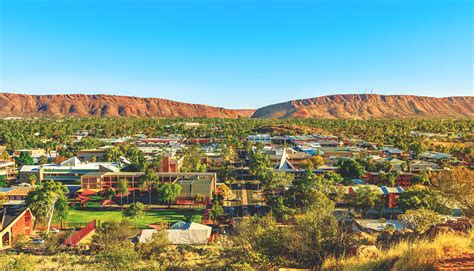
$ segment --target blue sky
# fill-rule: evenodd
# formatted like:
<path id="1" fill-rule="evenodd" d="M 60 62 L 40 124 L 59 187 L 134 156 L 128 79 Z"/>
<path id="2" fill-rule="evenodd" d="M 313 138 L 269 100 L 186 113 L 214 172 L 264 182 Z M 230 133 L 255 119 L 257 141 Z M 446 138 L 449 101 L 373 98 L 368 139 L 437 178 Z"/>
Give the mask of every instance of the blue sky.
<path id="1" fill-rule="evenodd" d="M 358 0 L 269 1 L 247 0 L 173 0 L 168 1 L 134 0 L 127 1 L 115 0 L 48 0 L 0 0 L 0 91 L 36 94 L 71 93 L 102 93 L 167 98 L 184 102 L 201 103 L 232 108 L 254 108 L 282 101 L 340 93 L 408 94 L 434 96 L 473 95 L 473 2 L 466 0 Z"/>

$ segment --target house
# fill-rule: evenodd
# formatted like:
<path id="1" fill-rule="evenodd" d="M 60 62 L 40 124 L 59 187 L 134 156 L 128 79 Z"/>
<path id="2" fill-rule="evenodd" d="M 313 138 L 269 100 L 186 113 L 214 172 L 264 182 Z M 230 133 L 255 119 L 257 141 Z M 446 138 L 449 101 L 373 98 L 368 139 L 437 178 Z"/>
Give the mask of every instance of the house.
<path id="1" fill-rule="evenodd" d="M 316 142 L 311 142 L 313 143 L 306 143 L 300 144 L 295 146 L 295 149 L 300 151 L 306 153 L 310 154 L 312 156 L 320 154 L 320 150 L 321 146 L 320 144 Z"/>
<path id="2" fill-rule="evenodd" d="M 6 160 L 0 160 L 0 178 L 3 178 L 8 182 L 12 181 L 16 179 L 17 172 L 16 171 L 15 163 L 14 161 Z"/>
<path id="3" fill-rule="evenodd" d="M 433 162 L 420 160 L 414 160 L 410 162 L 410 171 L 413 172 L 418 173 L 424 171 L 429 171 L 434 170 L 432 171 L 441 170 L 441 167 L 437 164 Z"/>
<path id="4" fill-rule="evenodd" d="M 420 154 L 419 157 L 420 159 L 430 161 L 440 160 L 444 159 L 449 160 L 453 157 L 449 154 L 446 154 L 444 153 L 427 151 Z"/>
<path id="5" fill-rule="evenodd" d="M 407 165 L 406 161 L 405 161 L 395 158 L 391 159 L 390 158 L 389 162 L 391 166 L 394 171 L 405 171 L 407 169 Z"/>
<path id="6" fill-rule="evenodd" d="M 46 150 L 44 149 L 38 148 L 36 149 L 25 149 L 15 150 L 14 152 L 14 156 L 19 157 L 21 153 L 26 153 L 30 156 L 33 157 L 38 157 L 44 155 L 46 155 Z"/>
<path id="7" fill-rule="evenodd" d="M 383 197 L 384 205 L 386 208 L 396 208 L 398 204 L 398 199 L 400 195 L 405 191 L 402 187 L 389 187 L 383 186 L 379 188 L 381 189 L 383 193 Z"/>
<path id="8" fill-rule="evenodd" d="M 8 198 L 9 202 L 22 203 L 28 195 L 30 192 L 34 190 L 34 188 L 30 186 L 16 186 L 8 188 L 4 190 L 9 189 L 3 193 Z"/>
<path id="9" fill-rule="evenodd" d="M 185 142 L 186 144 L 191 145 L 195 145 L 197 144 L 202 145 L 206 145 L 210 144 L 215 141 L 214 140 L 213 138 L 188 138 Z"/>
<path id="10" fill-rule="evenodd" d="M 136 142 L 140 146 L 155 146 L 172 145 L 176 145 L 179 143 L 183 143 L 185 139 L 181 136 L 177 135 L 171 135 L 167 137 L 156 138 L 152 138 L 142 139 Z"/>
<path id="11" fill-rule="evenodd" d="M 395 180 L 395 185 L 403 187 L 407 187 L 412 185 L 411 181 L 415 175 L 415 174 L 408 172 L 402 172 L 400 173 L 399 173 Z M 364 175 L 364 179 L 370 184 L 378 184 L 382 182 L 381 176 L 381 172 L 368 172 Z"/>
<path id="12" fill-rule="evenodd" d="M 403 151 L 397 148 L 389 147 L 385 147 L 381 150 L 383 151 L 385 155 L 390 156 L 401 156 L 403 153 Z"/>
<path id="13" fill-rule="evenodd" d="M 0 249 L 4 249 L 10 247 L 14 238 L 21 234 L 28 236 L 31 236 L 33 231 L 33 224 L 34 218 L 29 208 L 24 205 L 14 205 L 12 206 L 8 206 L 0 207 Z"/>
<path id="14" fill-rule="evenodd" d="M 324 159 L 325 163 L 325 164 L 332 165 L 336 165 L 339 159 L 346 158 L 344 159 L 349 159 L 354 157 L 358 157 L 360 154 L 360 149 L 355 147 L 334 147 L 336 148 L 330 147 L 331 148 L 326 147 L 322 147 L 320 152 Z"/>
<path id="15" fill-rule="evenodd" d="M 247 138 L 248 141 L 254 143 L 259 143 L 267 145 L 267 144 L 271 144 L 271 136 L 268 134 L 257 134 L 255 135 L 249 135 Z"/>
<path id="16" fill-rule="evenodd" d="M 119 162 L 81 162 L 77 157 L 73 157 L 66 160 L 59 164 L 31 165 L 25 165 L 20 170 L 19 179 L 24 182 L 28 181 L 28 176 L 32 174 L 36 175 L 39 180 L 50 180 L 59 181 L 65 184 L 72 184 L 77 183 L 82 175 L 93 172 L 118 172 L 121 166 Z"/>
<path id="17" fill-rule="evenodd" d="M 400 231 L 404 229 L 405 227 L 398 220 L 378 219 L 355 219 L 355 226 L 358 230 L 368 232 L 370 233 L 383 231 L 384 230 L 388 228 L 392 228 Z"/>
<path id="18" fill-rule="evenodd" d="M 317 142 L 321 147 L 330 148 L 336 148 L 342 145 L 341 144 L 339 141 L 333 140 L 318 140 Z"/>
<path id="19" fill-rule="evenodd" d="M 91 158 L 95 157 L 96 159 L 100 159 L 105 156 L 106 153 L 108 149 L 113 148 L 112 146 L 106 146 L 96 149 L 85 149 L 78 151 L 77 155 L 75 156 L 78 158 L 82 161 L 89 161 L 94 160 Z"/>
<path id="20" fill-rule="evenodd" d="M 401 193 L 405 192 L 402 187 L 388 187 L 384 186 L 380 187 L 375 185 L 355 185 L 353 186 L 344 186 L 344 194 L 350 197 L 352 197 L 356 194 L 359 189 L 363 187 L 367 187 L 374 192 L 379 195 L 384 208 L 392 209 L 397 207 L 397 201 Z"/>

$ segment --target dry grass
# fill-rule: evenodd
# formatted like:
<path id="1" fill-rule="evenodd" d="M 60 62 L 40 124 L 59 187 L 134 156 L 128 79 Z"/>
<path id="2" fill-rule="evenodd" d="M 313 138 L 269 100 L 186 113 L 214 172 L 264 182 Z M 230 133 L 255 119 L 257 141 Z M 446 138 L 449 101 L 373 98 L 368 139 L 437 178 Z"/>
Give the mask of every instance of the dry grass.
<path id="1" fill-rule="evenodd" d="M 322 270 L 336 270 L 340 271 L 351 270 L 395 270 L 399 271 L 408 270 L 433 270 L 436 264 L 443 260 L 453 258 L 467 253 L 471 253 L 474 249 L 474 234 L 472 233 L 468 236 L 462 236 L 450 234 L 446 234 L 440 235 L 433 240 L 424 239 L 413 242 L 403 241 L 393 246 L 389 249 L 383 251 L 379 250 L 375 254 L 368 257 L 361 256 L 357 256 L 340 259 L 331 258 L 326 260 L 323 265 Z"/>

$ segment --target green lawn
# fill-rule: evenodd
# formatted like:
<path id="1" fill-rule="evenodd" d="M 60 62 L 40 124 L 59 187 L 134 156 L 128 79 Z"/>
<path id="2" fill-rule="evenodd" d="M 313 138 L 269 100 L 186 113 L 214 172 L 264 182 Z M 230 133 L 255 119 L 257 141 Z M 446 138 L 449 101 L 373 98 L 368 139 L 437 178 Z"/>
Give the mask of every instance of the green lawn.
<path id="1" fill-rule="evenodd" d="M 174 222 L 179 220 L 183 220 L 187 217 L 193 216 L 193 221 L 198 223 L 201 221 L 202 213 L 202 209 L 191 210 L 171 209 L 170 210 L 162 209 L 163 210 L 150 211 L 146 211 L 144 217 L 137 220 L 137 223 L 140 228 L 145 228 L 147 224 L 152 224 L 158 222 Z M 76 223 L 86 223 L 91 221 L 94 219 L 102 221 L 100 222 L 115 220 L 121 220 L 123 217 L 121 211 L 117 210 L 81 210 L 71 209 L 66 220 L 67 222 Z"/>

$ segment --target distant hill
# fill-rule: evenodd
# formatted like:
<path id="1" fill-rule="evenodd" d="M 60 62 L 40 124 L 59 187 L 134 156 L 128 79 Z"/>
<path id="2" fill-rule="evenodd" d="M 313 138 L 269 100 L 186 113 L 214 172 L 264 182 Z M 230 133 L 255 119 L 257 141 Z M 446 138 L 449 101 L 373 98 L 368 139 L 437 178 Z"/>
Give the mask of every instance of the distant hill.
<path id="1" fill-rule="evenodd" d="M 474 97 L 470 96 L 439 98 L 407 95 L 386 95 L 364 94 L 352 94 L 348 95 L 331 95 L 307 99 L 295 100 L 263 107 L 255 111 L 252 118 L 319 118 L 334 119 L 338 118 L 347 119 L 402 118 L 470 118 L 474 117 Z"/>
<path id="2" fill-rule="evenodd" d="M 195 117 L 222 118 L 252 117 L 257 118 L 326 118 L 333 119 L 338 118 L 351 119 L 392 118 L 474 118 L 474 96 L 438 98 L 406 95 L 379 95 L 367 94 L 331 95 L 307 99 L 295 100 L 263 107 L 257 110 L 249 109 L 228 109 L 206 105 L 185 103 L 159 98 L 142 98 L 129 96 L 72 94 L 68 95 L 29 95 L 6 93 L 0 93 L 0 117 L 114 117 L 118 116 L 131 117 L 156 117 L 179 118 Z"/>
<path id="3" fill-rule="evenodd" d="M 172 118 L 189 117 L 228 118 L 249 117 L 253 114 L 254 110 L 245 109 L 241 110 L 228 109 L 198 104 L 183 103 L 165 99 L 153 98 L 142 98 L 125 96 L 105 95 L 85 95 L 81 94 L 61 95 L 28 95 L 5 93 L 0 93 L 0 117 L 85 117 L 89 116 L 104 117 L 126 116 L 127 117 L 168 117 Z"/>

